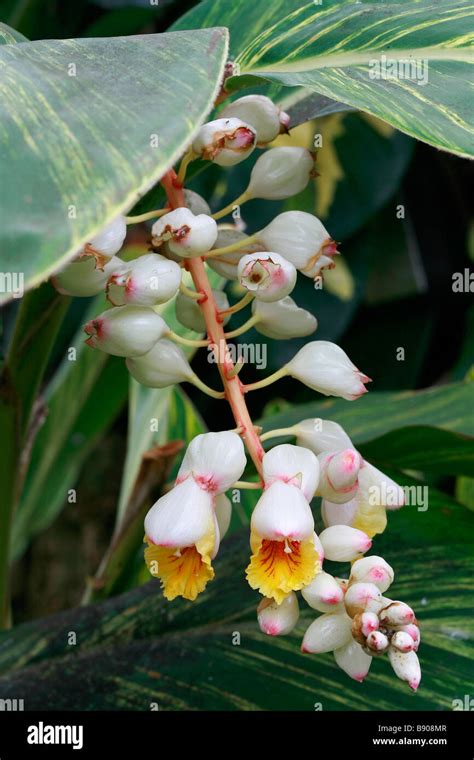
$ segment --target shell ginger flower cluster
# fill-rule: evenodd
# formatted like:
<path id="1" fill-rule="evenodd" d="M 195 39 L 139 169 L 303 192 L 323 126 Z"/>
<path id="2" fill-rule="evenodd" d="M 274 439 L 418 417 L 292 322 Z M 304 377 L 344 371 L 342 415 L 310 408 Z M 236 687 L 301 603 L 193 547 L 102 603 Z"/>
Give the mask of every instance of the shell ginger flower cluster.
<path id="1" fill-rule="evenodd" d="M 167 197 L 165 207 L 137 216 L 117 216 L 85 244 L 77 257 L 52 279 L 59 293 L 86 297 L 103 292 L 111 306 L 85 324 L 86 344 L 92 348 L 122 358 L 134 380 L 150 388 L 162 388 L 186 381 L 231 407 L 236 429 L 198 435 L 189 443 L 173 485 L 150 509 L 145 520 L 145 562 L 169 601 L 179 597 L 193 602 L 215 578 L 214 562 L 232 518 L 232 503 L 227 493 L 246 488 L 261 490 L 250 520 L 250 549 L 242 577 L 261 598 L 256 610 L 259 627 L 266 635 L 277 636 L 291 634 L 300 619 L 298 595 L 319 614 L 304 634 L 302 651 L 315 654 L 333 652 L 338 666 L 359 682 L 367 675 L 373 658 L 386 655 L 396 675 L 416 690 L 421 677 L 416 653 L 421 635 L 414 613 L 407 604 L 384 596 L 394 580 L 393 569 L 380 557 L 368 554 L 374 537 L 387 527 L 386 511 L 403 507 L 404 496 L 402 488 L 361 456 L 344 430 L 335 421 L 305 419 L 293 427 L 260 434 L 250 416 L 245 397 L 288 375 L 320 394 L 355 401 L 366 393 L 369 379 L 336 343 L 310 339 L 280 370 L 257 382 L 245 384 L 239 377 L 242 366 L 234 363 L 226 342 L 251 328 L 274 340 L 310 337 L 318 327 L 314 314 L 298 305 L 292 296 L 299 275 L 320 281 L 325 269 L 336 266 L 338 246 L 317 216 L 297 210 L 280 212 L 268 225 L 250 234 L 221 220 L 251 199 L 279 201 L 299 194 L 315 176 L 315 153 L 300 147 L 270 147 L 277 136 L 292 129 L 288 115 L 264 95 L 249 95 L 217 107 L 214 118 L 199 127 L 179 166 L 166 172 L 160 181 Z M 213 212 L 205 199 L 186 186 L 187 167 L 196 159 L 227 169 L 255 154 L 246 190 L 227 207 Z M 119 256 L 129 224 L 136 224 L 151 220 L 150 252 L 131 260 Z M 214 357 L 218 387 L 207 385 L 192 368 L 183 347 L 207 349 Z M 209 269 L 241 285 L 242 298 L 231 306 L 224 292 L 211 289 Z M 175 303 L 177 322 L 196 333 L 195 340 L 173 331 L 161 314 L 167 302 Z M 249 315 L 239 328 L 226 332 L 229 318 L 248 307 Z M 322 532 L 316 533 L 312 502 L 315 496 L 321 499 Z M 338 577 L 327 572 L 326 561 L 348 564 Z M 282 435 L 295 441 L 264 449 L 263 442 Z M 257 479 L 240 481 L 251 462 Z M 219 103 L 228 97 L 223 89 Z"/>

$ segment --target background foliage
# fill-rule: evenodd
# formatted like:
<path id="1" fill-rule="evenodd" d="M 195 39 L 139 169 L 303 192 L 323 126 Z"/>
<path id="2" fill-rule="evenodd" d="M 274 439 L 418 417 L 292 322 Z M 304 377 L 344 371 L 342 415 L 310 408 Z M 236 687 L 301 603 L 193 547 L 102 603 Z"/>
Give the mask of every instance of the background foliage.
<path id="1" fill-rule="evenodd" d="M 228 409 L 190 389 L 150 391 L 130 382 L 122 361 L 83 348 L 81 324 L 104 307 L 97 299 L 64 299 L 46 283 L 3 309 L 0 433 L 6 451 L 0 460 L 0 557 L 8 557 L 10 506 L 17 505 L 12 526 L 12 629 L 0 635 L 0 694 L 14 697 L 36 682 L 27 707 L 82 709 L 148 709 L 152 701 L 167 709 L 311 709 L 322 699 L 325 709 L 449 709 L 472 685 L 472 557 L 474 494 L 472 363 L 474 318 L 468 292 L 454 293 L 452 275 L 470 268 L 473 253 L 468 201 L 471 177 L 468 162 L 451 153 L 472 153 L 468 108 L 467 5 L 459 2 L 361 3 L 326 1 L 323 9 L 294 0 L 260 4 L 247 0 L 161 1 L 156 8 L 140 0 L 62 3 L 57 0 L 3 0 L 0 60 L 21 82 L 30 107 L 23 109 L 9 78 L 4 81 L 6 124 L 17 154 L 24 138 L 11 119 L 13 105 L 33 132 L 35 112 L 27 60 L 35 63 L 34 93 L 51 99 L 33 162 L 25 160 L 13 176 L 22 190 L 23 204 L 14 206 L 11 189 L 2 197 L 2 269 L 23 267 L 32 284 L 74 252 L 74 246 L 152 184 L 173 161 L 210 108 L 226 54 L 226 31 L 186 33 L 174 45 L 157 44 L 153 33 L 211 26 L 230 29 L 230 55 L 242 68 L 230 83 L 237 89 L 246 84 L 281 101 L 293 117 L 291 143 L 312 147 L 315 135 L 322 135 L 318 178 L 300 196 L 284 203 L 250 202 L 242 213 L 250 231 L 260 228 L 281 210 L 298 208 L 317 213 L 341 245 L 342 260 L 328 276 L 322 293 L 300 277 L 294 299 L 319 317 L 318 338 L 337 341 L 374 380 L 370 394 L 356 403 L 321 399 L 289 379 L 249 397 L 252 414 L 267 430 L 311 415 L 341 422 L 363 455 L 403 484 L 429 486 L 429 508 L 425 513 L 412 506 L 390 515 L 387 532 L 375 540 L 374 549 L 396 567 L 395 593 L 417 609 L 422 626 L 422 686 L 415 696 L 379 661 L 362 687 L 346 678 L 328 655 L 312 658 L 299 652 L 299 638 L 312 613 L 306 609 L 295 634 L 276 641 L 260 634 L 255 621 L 256 598 L 242 578 L 248 552 L 246 526 L 256 496 L 246 493 L 234 509 L 229 541 L 224 542 L 217 564 L 217 579 L 196 603 L 163 603 L 156 581 L 149 581 L 142 562 L 142 516 L 178 466 L 182 443 L 200 431 L 234 427 Z M 372 57 L 388 44 L 402 53 L 428 49 L 430 80 L 426 89 L 411 84 L 395 95 L 387 83 L 374 82 L 367 91 L 367 61 L 360 54 Z M 190 184 L 218 209 L 244 190 L 254 157 L 225 173 L 197 164 Z M 69 59 L 72 49 L 78 64 L 94 56 L 88 89 L 62 77 L 63 94 L 55 96 L 55 65 Z M 68 182 L 52 195 L 45 194 L 52 163 L 49 129 L 68 147 L 81 146 L 72 170 L 54 156 L 54 170 Z M 267 341 L 269 373 L 295 353 L 300 343 Z M 79 228 L 64 227 L 64 200 L 84 206 Z M 213 385 L 215 371 L 202 350 L 193 357 L 193 368 Z M 128 256 L 146 249 L 148 232 L 145 225 L 130 233 Z M 152 186 L 137 203 L 137 214 L 155 207 L 162 195 Z M 383 31 L 377 44 L 365 30 L 369 12 Z M 154 131 L 160 135 L 160 150 L 151 155 L 145 144 Z M 321 65 L 321 55 L 335 55 L 334 45 L 343 57 L 334 65 Z M 441 59 L 436 50 L 448 39 L 453 60 Z M 243 370 L 246 382 L 261 378 L 262 373 L 251 365 Z M 124 65 L 113 79 L 99 73 L 114 70 L 117 54 Z M 166 305 L 165 319 L 176 329 L 173 306 Z M 66 643 L 69 631 L 77 631 L 77 646 Z M 63 689 L 64 677 L 74 678 L 74 690 Z M 149 419 L 158 419 L 158 433 L 149 432 Z M 106 38 L 145 34 L 135 41 Z M 405 361 L 396 361 L 397 347 L 405 348 Z M 75 362 L 66 357 L 71 346 L 78 350 Z M 235 631 L 241 633 L 241 646 L 231 644 Z M 230 299 L 238 298 L 236 287 L 227 285 Z M 71 488 L 76 490 L 77 502 L 67 500 Z M 263 340 L 253 332 L 244 341 Z M 234 316 L 231 329 L 244 320 Z"/>

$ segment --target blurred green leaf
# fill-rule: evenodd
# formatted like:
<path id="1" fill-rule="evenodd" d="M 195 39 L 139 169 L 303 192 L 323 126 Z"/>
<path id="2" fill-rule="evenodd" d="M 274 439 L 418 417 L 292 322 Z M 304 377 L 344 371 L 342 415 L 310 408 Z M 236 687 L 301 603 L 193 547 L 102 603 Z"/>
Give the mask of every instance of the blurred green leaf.
<path id="1" fill-rule="evenodd" d="M 474 511 L 474 478 L 464 477 L 458 477 L 456 483 L 456 487 L 455 492 L 457 500 L 462 504 Z"/>

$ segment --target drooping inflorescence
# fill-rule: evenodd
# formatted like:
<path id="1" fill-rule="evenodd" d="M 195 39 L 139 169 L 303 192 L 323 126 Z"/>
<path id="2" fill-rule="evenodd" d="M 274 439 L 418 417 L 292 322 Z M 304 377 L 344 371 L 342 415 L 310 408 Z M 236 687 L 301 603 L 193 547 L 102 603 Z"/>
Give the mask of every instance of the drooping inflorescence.
<path id="1" fill-rule="evenodd" d="M 318 218 L 298 210 L 281 213 L 262 229 L 249 235 L 233 225 L 217 223 L 237 206 L 253 198 L 281 200 L 301 192 L 315 175 L 315 154 L 301 147 L 268 147 L 257 157 L 246 189 L 233 203 L 213 214 L 206 200 L 184 186 L 188 164 L 198 157 L 224 167 L 233 166 L 270 143 L 290 126 L 288 116 L 265 95 L 248 95 L 225 106 L 215 119 L 200 126 L 176 173 L 171 169 L 161 180 L 167 196 L 166 207 L 137 217 L 118 217 L 85 245 L 79 256 L 52 279 L 60 293 L 87 297 L 104 291 L 111 308 L 86 323 L 87 345 L 125 359 L 127 368 L 136 381 L 154 389 L 188 381 L 215 398 L 228 400 L 236 420 L 236 430 L 201 434 L 189 443 L 173 487 L 151 507 L 145 520 L 145 559 L 151 574 L 159 579 L 166 599 L 195 599 L 215 576 L 213 564 L 231 517 L 230 489 L 261 487 L 261 493 L 250 520 L 250 548 L 246 576 L 249 586 L 263 596 L 256 613 L 261 631 L 269 635 L 288 635 L 299 622 L 298 592 L 319 615 L 305 631 L 301 650 L 313 654 L 333 651 L 337 664 L 351 677 L 360 681 L 366 677 L 373 657 L 386 654 L 397 676 L 416 689 L 421 678 L 417 654 L 420 636 L 414 613 L 408 605 L 383 596 L 394 580 L 393 570 L 380 556 L 366 556 L 374 537 L 386 528 L 386 511 L 404 506 L 404 492 L 395 482 L 364 459 L 343 429 L 332 420 L 306 419 L 293 426 L 259 435 L 250 417 L 244 395 L 289 375 L 321 394 L 354 401 L 367 392 L 368 378 L 336 343 L 311 339 L 283 368 L 261 381 L 244 385 L 226 347 L 227 340 L 253 327 L 264 336 L 282 340 L 312 335 L 318 320 L 291 297 L 299 273 L 314 279 L 336 264 L 337 245 Z M 195 373 L 179 343 L 215 350 L 222 389 L 209 388 Z M 155 219 L 151 231 L 151 252 L 127 262 L 119 257 L 128 224 Z M 210 289 L 207 266 L 243 287 L 244 297 L 231 307 L 224 293 Z M 175 298 L 177 321 L 205 337 L 189 340 L 172 331 L 160 313 L 160 305 Z M 227 334 L 224 328 L 231 315 L 248 306 L 251 315 L 241 328 Z M 240 482 L 247 460 L 244 445 L 257 471 L 259 482 Z M 317 535 L 311 504 L 313 497 L 320 496 L 323 531 Z M 346 578 L 327 573 L 327 561 L 347 564 Z M 262 442 L 281 436 L 294 437 L 295 443 L 278 444 L 265 452 Z M 184 273 L 190 273 L 195 289 L 184 283 Z"/>

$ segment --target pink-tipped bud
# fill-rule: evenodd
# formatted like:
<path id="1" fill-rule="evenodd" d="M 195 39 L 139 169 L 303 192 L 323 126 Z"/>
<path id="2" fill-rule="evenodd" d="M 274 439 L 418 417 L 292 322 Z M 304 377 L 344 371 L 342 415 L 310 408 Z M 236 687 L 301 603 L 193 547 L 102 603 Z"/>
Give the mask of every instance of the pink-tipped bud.
<path id="1" fill-rule="evenodd" d="M 328 573 L 321 571 L 315 577 L 312 582 L 301 591 L 303 597 L 309 606 L 314 609 L 321 612 L 333 612 L 342 608 L 342 604 L 344 597 L 344 592 L 334 578 Z"/>
<path id="2" fill-rule="evenodd" d="M 350 580 L 351 583 L 360 582 L 366 582 L 375 584 L 379 588 L 381 592 L 387 591 L 394 579 L 394 572 L 390 565 L 382 558 L 374 555 L 357 560 L 353 565 L 351 569 Z"/>
<path id="3" fill-rule="evenodd" d="M 323 546 L 326 558 L 331 561 L 345 562 L 349 562 L 359 558 L 363 554 L 370 549 L 372 542 L 370 538 L 363 532 L 357 529 L 343 525 L 337 525 L 325 529 L 319 537 Z"/>
<path id="4" fill-rule="evenodd" d="M 153 253 L 142 256 L 128 263 L 126 267 L 122 267 L 110 276 L 107 283 L 107 298 L 114 306 L 131 305 L 151 306 L 164 303 L 172 298 L 176 293 L 180 285 L 182 273 L 178 264 L 158 254 Z"/>
<path id="5" fill-rule="evenodd" d="M 377 614 L 373 612 L 369 612 L 364 612 L 358 613 L 353 617 L 352 630 L 352 635 L 360 644 L 365 645 L 365 641 L 368 635 L 372 632 L 378 630 L 379 626 L 379 620 Z"/>
<path id="6" fill-rule="evenodd" d="M 324 395 L 341 397 L 347 400 L 355 400 L 368 391 L 363 384 L 369 382 L 369 378 L 358 370 L 352 363 L 346 353 L 337 345 L 328 341 L 313 341 L 306 344 L 293 358 L 286 366 L 289 375 Z"/>
<path id="7" fill-rule="evenodd" d="M 389 647 L 389 640 L 386 635 L 379 631 L 371 631 L 367 637 L 366 642 L 366 650 L 373 654 L 381 654 L 385 652 Z"/>
<path id="8" fill-rule="evenodd" d="M 411 689 L 416 691 L 421 680 L 421 673 L 420 664 L 417 656 L 414 651 L 403 653 L 394 648 L 390 647 L 388 651 L 388 656 L 393 669 L 398 678 L 407 682 Z"/>
<path id="9" fill-rule="evenodd" d="M 280 255 L 272 252 L 261 252 L 244 255 L 238 263 L 238 275 L 240 283 L 257 298 L 265 302 L 272 302 L 280 300 L 289 294 L 296 284 L 297 274 L 295 267 Z"/>
<path id="10" fill-rule="evenodd" d="M 167 324 L 154 310 L 148 307 L 127 306 L 113 308 L 92 319 L 85 325 L 84 330 L 88 337 L 86 344 L 109 354 L 122 357 L 138 357 L 150 351 L 156 343 L 160 339 L 169 331 Z"/>
<path id="11" fill-rule="evenodd" d="M 406 653 L 415 650 L 415 642 L 411 636 L 407 633 L 402 631 L 396 631 L 392 637 L 391 642 L 391 646 L 398 650 L 398 651 Z"/>
<path id="12" fill-rule="evenodd" d="M 334 658 L 339 667 L 348 675 L 353 679 L 361 683 L 368 674 L 372 659 L 372 656 L 367 654 L 357 642 L 353 640 L 344 646 L 334 651 Z"/>
<path id="13" fill-rule="evenodd" d="M 358 613 L 366 611 L 372 611 L 376 609 L 382 596 L 380 590 L 373 583 L 356 583 L 349 586 L 345 595 L 344 602 L 346 610 L 350 617 L 354 617 Z"/>
<path id="14" fill-rule="evenodd" d="M 309 627 L 304 636 L 301 649 L 303 653 L 322 653 L 332 651 L 345 645 L 351 641 L 351 619 L 344 613 L 329 613 L 319 616 Z"/>
<path id="15" fill-rule="evenodd" d="M 254 127 L 238 118 L 220 118 L 202 125 L 192 144 L 194 153 L 221 166 L 232 166 L 246 159 L 255 148 L 257 137 Z"/>
<path id="16" fill-rule="evenodd" d="M 408 625 L 414 622 L 415 618 L 415 613 L 408 605 L 400 601 L 393 601 L 392 603 L 380 611 L 379 615 L 381 623 L 390 627 Z"/>
<path id="17" fill-rule="evenodd" d="M 407 633 L 412 639 L 414 643 L 414 651 L 417 651 L 421 640 L 421 635 L 419 627 L 414 623 L 406 625 L 402 626 L 396 628 L 397 632 L 398 631 Z"/>
<path id="18" fill-rule="evenodd" d="M 318 458 L 320 463 L 321 473 L 320 481 L 318 490 L 324 499 L 336 504 L 342 504 L 348 502 L 355 496 L 358 486 L 358 474 L 362 463 L 362 459 L 359 453 L 353 447 L 339 452 L 333 452 L 320 454 Z"/>
<path id="19" fill-rule="evenodd" d="M 260 630 L 268 635 L 274 636 L 285 635 L 291 632 L 297 624 L 299 617 L 299 608 L 296 593 L 292 592 L 278 604 L 273 600 L 265 597 L 258 606 L 257 611 L 257 617 Z"/>

